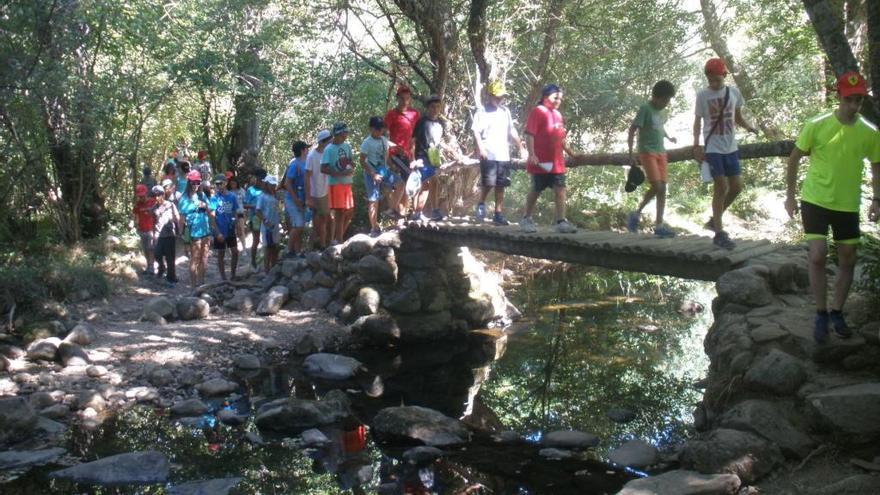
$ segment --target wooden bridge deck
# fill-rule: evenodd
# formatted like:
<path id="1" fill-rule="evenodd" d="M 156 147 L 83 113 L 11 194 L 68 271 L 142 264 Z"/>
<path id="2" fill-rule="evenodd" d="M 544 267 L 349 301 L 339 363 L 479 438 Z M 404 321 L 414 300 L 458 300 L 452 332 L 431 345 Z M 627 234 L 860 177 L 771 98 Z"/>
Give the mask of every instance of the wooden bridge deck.
<path id="1" fill-rule="evenodd" d="M 415 239 L 436 243 L 490 250 L 536 258 L 557 260 L 618 270 L 632 271 L 694 279 L 713 281 L 726 272 L 739 267 L 751 259 L 766 255 L 786 247 L 782 244 L 774 244 L 766 240 L 738 240 L 736 249 L 728 250 L 715 247 L 710 237 L 687 235 L 680 235 L 670 239 L 661 239 L 649 234 L 637 234 L 608 231 L 579 231 L 574 234 L 558 234 L 550 226 L 539 226 L 537 234 L 522 233 L 516 224 L 500 228 L 489 224 L 475 224 L 460 220 L 430 223 L 410 223 L 402 234 Z"/>

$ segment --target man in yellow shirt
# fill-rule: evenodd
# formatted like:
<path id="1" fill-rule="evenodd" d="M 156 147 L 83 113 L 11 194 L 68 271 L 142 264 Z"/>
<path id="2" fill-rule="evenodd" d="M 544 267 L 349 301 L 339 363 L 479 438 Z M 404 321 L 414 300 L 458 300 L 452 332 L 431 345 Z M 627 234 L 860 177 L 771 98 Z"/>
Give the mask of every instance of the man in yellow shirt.
<path id="1" fill-rule="evenodd" d="M 857 112 L 867 94 L 866 80 L 856 72 L 847 72 L 838 79 L 839 104 L 837 109 L 814 117 L 806 123 L 789 158 L 786 176 L 787 190 L 785 208 L 792 218 L 797 210 L 796 193 L 799 161 L 805 156 L 810 155 L 809 166 L 801 191 L 801 216 L 809 249 L 809 272 L 811 289 L 816 303 L 817 314 L 815 319 L 814 338 L 819 344 L 827 341 L 829 321 L 838 337 L 849 338 L 852 334 L 843 317 L 842 310 L 852 283 L 858 243 L 860 239 L 859 218 L 864 159 L 871 161 L 873 189 L 869 214 L 870 221 L 877 221 L 880 216 L 880 131 Z M 829 313 L 826 298 L 826 278 L 827 234 L 830 226 L 837 249 L 839 269 L 834 289 L 834 296 Z"/>

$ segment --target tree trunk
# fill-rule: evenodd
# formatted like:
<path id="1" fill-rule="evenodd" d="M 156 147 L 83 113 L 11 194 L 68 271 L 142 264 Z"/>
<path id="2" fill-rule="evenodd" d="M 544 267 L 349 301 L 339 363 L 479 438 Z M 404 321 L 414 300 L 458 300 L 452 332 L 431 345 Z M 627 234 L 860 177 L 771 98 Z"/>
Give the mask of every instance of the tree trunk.
<path id="1" fill-rule="evenodd" d="M 432 76 L 429 84 L 431 93 L 444 97 L 450 73 L 450 69 L 459 50 L 458 30 L 449 0 L 435 0 L 431 1 L 413 0 L 393 0 L 401 12 L 415 24 L 417 33 L 425 42 L 432 65 Z"/>
<path id="2" fill-rule="evenodd" d="M 233 169 L 251 171 L 258 167 L 258 156 L 260 149 L 259 126 L 257 102 L 257 95 L 261 88 L 263 82 L 249 74 L 260 73 L 257 69 L 262 62 L 255 47 L 248 47 L 241 55 L 239 66 L 239 90 L 234 99 L 234 116 L 231 131 L 231 140 L 229 154 L 229 166 Z"/>
<path id="3" fill-rule="evenodd" d="M 485 15 L 488 4 L 488 0 L 471 0 L 467 29 L 469 41 L 472 53 L 479 71 L 478 75 L 478 81 L 483 84 L 487 83 L 489 75 L 489 65 L 486 59 L 485 53 L 486 47 L 486 22 Z M 481 95 L 475 95 L 478 102 Z"/>
<path id="4" fill-rule="evenodd" d="M 564 0 L 548 0 L 548 4 L 545 10 L 548 16 L 545 22 L 544 31 L 544 37 L 542 49 L 533 71 L 535 78 L 532 82 L 528 95 L 524 103 L 521 107 L 520 118 L 520 122 L 525 122 L 528 114 L 535 105 L 539 98 L 542 87 L 545 83 L 544 79 L 547 73 L 551 55 L 556 43 L 557 36 L 557 32 L 562 20 Z"/>
<path id="5" fill-rule="evenodd" d="M 867 4 L 867 21 L 868 43 L 868 68 L 867 72 L 873 89 L 874 108 L 880 110 L 880 2 L 876 1 L 869 1 Z"/>

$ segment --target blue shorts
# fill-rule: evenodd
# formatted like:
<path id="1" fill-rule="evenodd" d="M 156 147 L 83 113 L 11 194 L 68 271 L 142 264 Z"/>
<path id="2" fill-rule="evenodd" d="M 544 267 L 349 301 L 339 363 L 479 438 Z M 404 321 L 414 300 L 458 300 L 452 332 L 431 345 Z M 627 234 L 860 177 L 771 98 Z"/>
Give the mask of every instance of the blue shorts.
<path id="1" fill-rule="evenodd" d="M 296 228 L 303 228 L 305 225 L 305 213 L 304 209 L 297 208 L 295 204 L 291 201 L 289 199 L 285 199 L 285 210 L 289 220 L 291 227 Z"/>
<path id="2" fill-rule="evenodd" d="M 428 165 L 424 165 L 420 170 L 421 177 L 422 183 L 430 179 L 435 176 L 436 176 L 437 172 L 437 167 L 432 166 Z"/>
<path id="3" fill-rule="evenodd" d="M 379 201 L 381 194 L 381 188 L 394 188 L 401 180 L 399 177 L 389 171 L 385 168 L 380 168 L 376 170 L 382 177 L 381 184 L 376 184 L 371 175 L 366 172 L 363 174 L 365 189 L 365 195 L 366 201 L 371 202 Z"/>
<path id="4" fill-rule="evenodd" d="M 709 165 L 712 177 L 715 178 L 723 176 L 730 177 L 741 175 L 741 170 L 739 158 L 739 150 L 729 154 L 714 153 L 705 153 L 705 160 Z"/>

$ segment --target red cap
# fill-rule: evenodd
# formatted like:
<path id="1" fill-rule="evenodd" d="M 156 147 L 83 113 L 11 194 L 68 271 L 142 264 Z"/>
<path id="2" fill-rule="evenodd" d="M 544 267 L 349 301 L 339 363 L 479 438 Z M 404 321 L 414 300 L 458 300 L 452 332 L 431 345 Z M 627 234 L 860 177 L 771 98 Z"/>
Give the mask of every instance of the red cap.
<path id="1" fill-rule="evenodd" d="M 232 171 L 228 170 L 224 172 L 224 176 L 228 182 L 234 175 Z"/>
<path id="2" fill-rule="evenodd" d="M 728 72 L 725 62 L 720 58 L 712 58 L 707 61 L 704 68 L 705 75 L 717 75 L 726 76 Z"/>
<path id="3" fill-rule="evenodd" d="M 143 197 L 147 196 L 147 189 L 146 185 L 142 184 L 137 184 L 135 190 L 135 195 L 139 197 Z"/>
<path id="4" fill-rule="evenodd" d="M 197 156 L 199 160 L 203 160 L 207 155 L 207 152 L 204 150 L 199 150 L 197 154 Z"/>
<path id="5" fill-rule="evenodd" d="M 188 181 L 200 181 L 202 180 L 201 175 L 198 170 L 193 170 L 189 172 L 188 173 L 186 177 Z"/>
<path id="6" fill-rule="evenodd" d="M 404 94 L 411 94 L 411 91 L 409 87 L 405 85 L 400 85 L 396 93 L 397 96 L 400 96 Z"/>
<path id="7" fill-rule="evenodd" d="M 858 72 L 850 71 L 843 74 L 838 78 L 837 85 L 837 90 L 840 97 L 846 97 L 856 95 L 866 96 L 868 94 L 866 81 Z"/>

